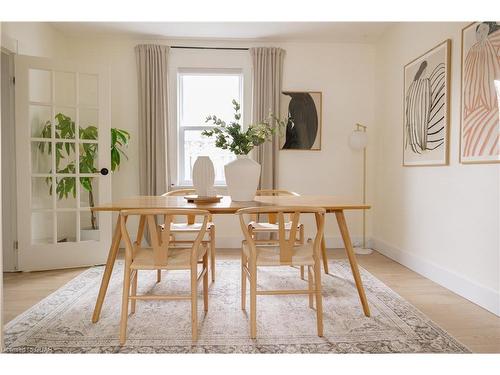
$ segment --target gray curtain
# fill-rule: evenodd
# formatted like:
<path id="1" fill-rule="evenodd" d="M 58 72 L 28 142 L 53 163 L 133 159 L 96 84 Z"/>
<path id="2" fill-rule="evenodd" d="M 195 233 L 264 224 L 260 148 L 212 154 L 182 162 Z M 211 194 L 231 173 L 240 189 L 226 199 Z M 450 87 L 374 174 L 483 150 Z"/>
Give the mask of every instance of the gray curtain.
<path id="1" fill-rule="evenodd" d="M 166 192 L 170 184 L 167 152 L 168 126 L 167 73 L 167 65 L 169 46 L 146 44 L 135 46 L 138 78 L 139 112 L 139 148 L 140 170 L 140 195 L 160 195 Z"/>
<path id="2" fill-rule="evenodd" d="M 285 54 L 285 50 L 280 48 L 268 47 L 249 48 L 249 51 L 252 59 L 253 71 L 253 97 L 252 122 L 262 121 L 268 118 L 270 112 L 274 113 L 278 118 L 281 114 L 280 109 L 280 98 L 282 86 L 283 64 Z M 278 166 L 279 144 L 279 136 L 275 135 L 272 142 L 267 142 L 258 147 L 256 154 L 256 161 L 261 164 L 261 171 L 260 188 L 265 189 L 273 189 L 278 188 Z"/>

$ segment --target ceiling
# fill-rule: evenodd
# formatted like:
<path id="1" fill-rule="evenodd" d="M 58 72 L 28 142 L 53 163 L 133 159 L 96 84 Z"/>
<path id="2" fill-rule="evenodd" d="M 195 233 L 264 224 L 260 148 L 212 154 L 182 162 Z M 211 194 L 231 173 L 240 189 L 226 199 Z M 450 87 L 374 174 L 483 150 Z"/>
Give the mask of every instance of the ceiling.
<path id="1" fill-rule="evenodd" d="M 321 42 L 348 43 L 371 43 L 377 41 L 391 23 L 385 22 L 55 22 L 51 24 L 64 33 L 75 36 L 90 35 L 130 36 L 144 38 L 197 39 L 208 39 L 274 41 Z"/>

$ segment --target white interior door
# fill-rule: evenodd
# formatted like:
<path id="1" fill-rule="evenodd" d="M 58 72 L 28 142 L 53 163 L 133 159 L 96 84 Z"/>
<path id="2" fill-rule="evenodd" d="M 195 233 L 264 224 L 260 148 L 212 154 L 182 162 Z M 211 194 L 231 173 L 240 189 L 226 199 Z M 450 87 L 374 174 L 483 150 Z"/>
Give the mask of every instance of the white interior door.
<path id="1" fill-rule="evenodd" d="M 27 56 L 15 56 L 16 169 L 18 213 L 17 221 L 19 247 L 18 256 L 19 269 L 23 271 L 52 269 L 100 264 L 105 261 L 111 237 L 111 216 L 107 213 L 91 214 L 90 207 L 111 199 L 111 175 L 105 171 L 110 169 L 110 91 L 108 70 L 102 67 L 75 62 L 52 60 Z"/>

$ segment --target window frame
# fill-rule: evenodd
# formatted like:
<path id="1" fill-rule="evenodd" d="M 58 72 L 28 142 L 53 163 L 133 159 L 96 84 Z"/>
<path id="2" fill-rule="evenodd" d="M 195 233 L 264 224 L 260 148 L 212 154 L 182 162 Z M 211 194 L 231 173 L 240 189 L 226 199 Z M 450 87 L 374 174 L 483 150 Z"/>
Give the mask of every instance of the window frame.
<path id="1" fill-rule="evenodd" d="M 186 130 L 203 130 L 213 128 L 213 125 L 185 126 L 182 125 L 182 103 L 183 94 L 182 77 L 191 75 L 206 76 L 238 76 L 239 80 L 239 92 L 241 112 L 241 122 L 244 118 L 245 98 L 245 77 L 244 70 L 239 68 L 178 68 L 176 74 L 176 83 L 177 88 L 176 93 L 176 144 L 177 142 L 176 153 L 177 164 L 176 167 L 177 171 L 176 186 L 189 187 L 193 186 L 191 178 L 187 178 L 184 174 L 185 162 L 184 158 L 185 144 L 185 138 L 184 134 Z M 219 180 L 215 180 L 215 186 L 226 186 L 225 181 Z"/>

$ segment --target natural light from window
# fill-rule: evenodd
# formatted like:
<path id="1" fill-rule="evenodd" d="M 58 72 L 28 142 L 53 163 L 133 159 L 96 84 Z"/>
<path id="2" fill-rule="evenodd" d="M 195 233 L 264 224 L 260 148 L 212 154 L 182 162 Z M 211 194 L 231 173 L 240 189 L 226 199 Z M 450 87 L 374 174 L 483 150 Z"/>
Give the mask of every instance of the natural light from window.
<path id="1" fill-rule="evenodd" d="M 179 141 L 179 185 L 192 185 L 192 167 L 198 156 L 203 155 L 209 156 L 214 164 L 216 185 L 225 185 L 224 170 L 224 165 L 235 159 L 235 155 L 228 151 L 216 148 L 214 139 L 202 136 L 201 132 L 212 127 L 205 122 L 206 117 L 213 114 L 228 122 L 233 120 L 234 113 L 231 101 L 235 99 L 242 104 L 242 98 L 243 78 L 242 73 L 225 71 L 202 71 L 198 72 L 178 72 L 178 119 Z"/>

